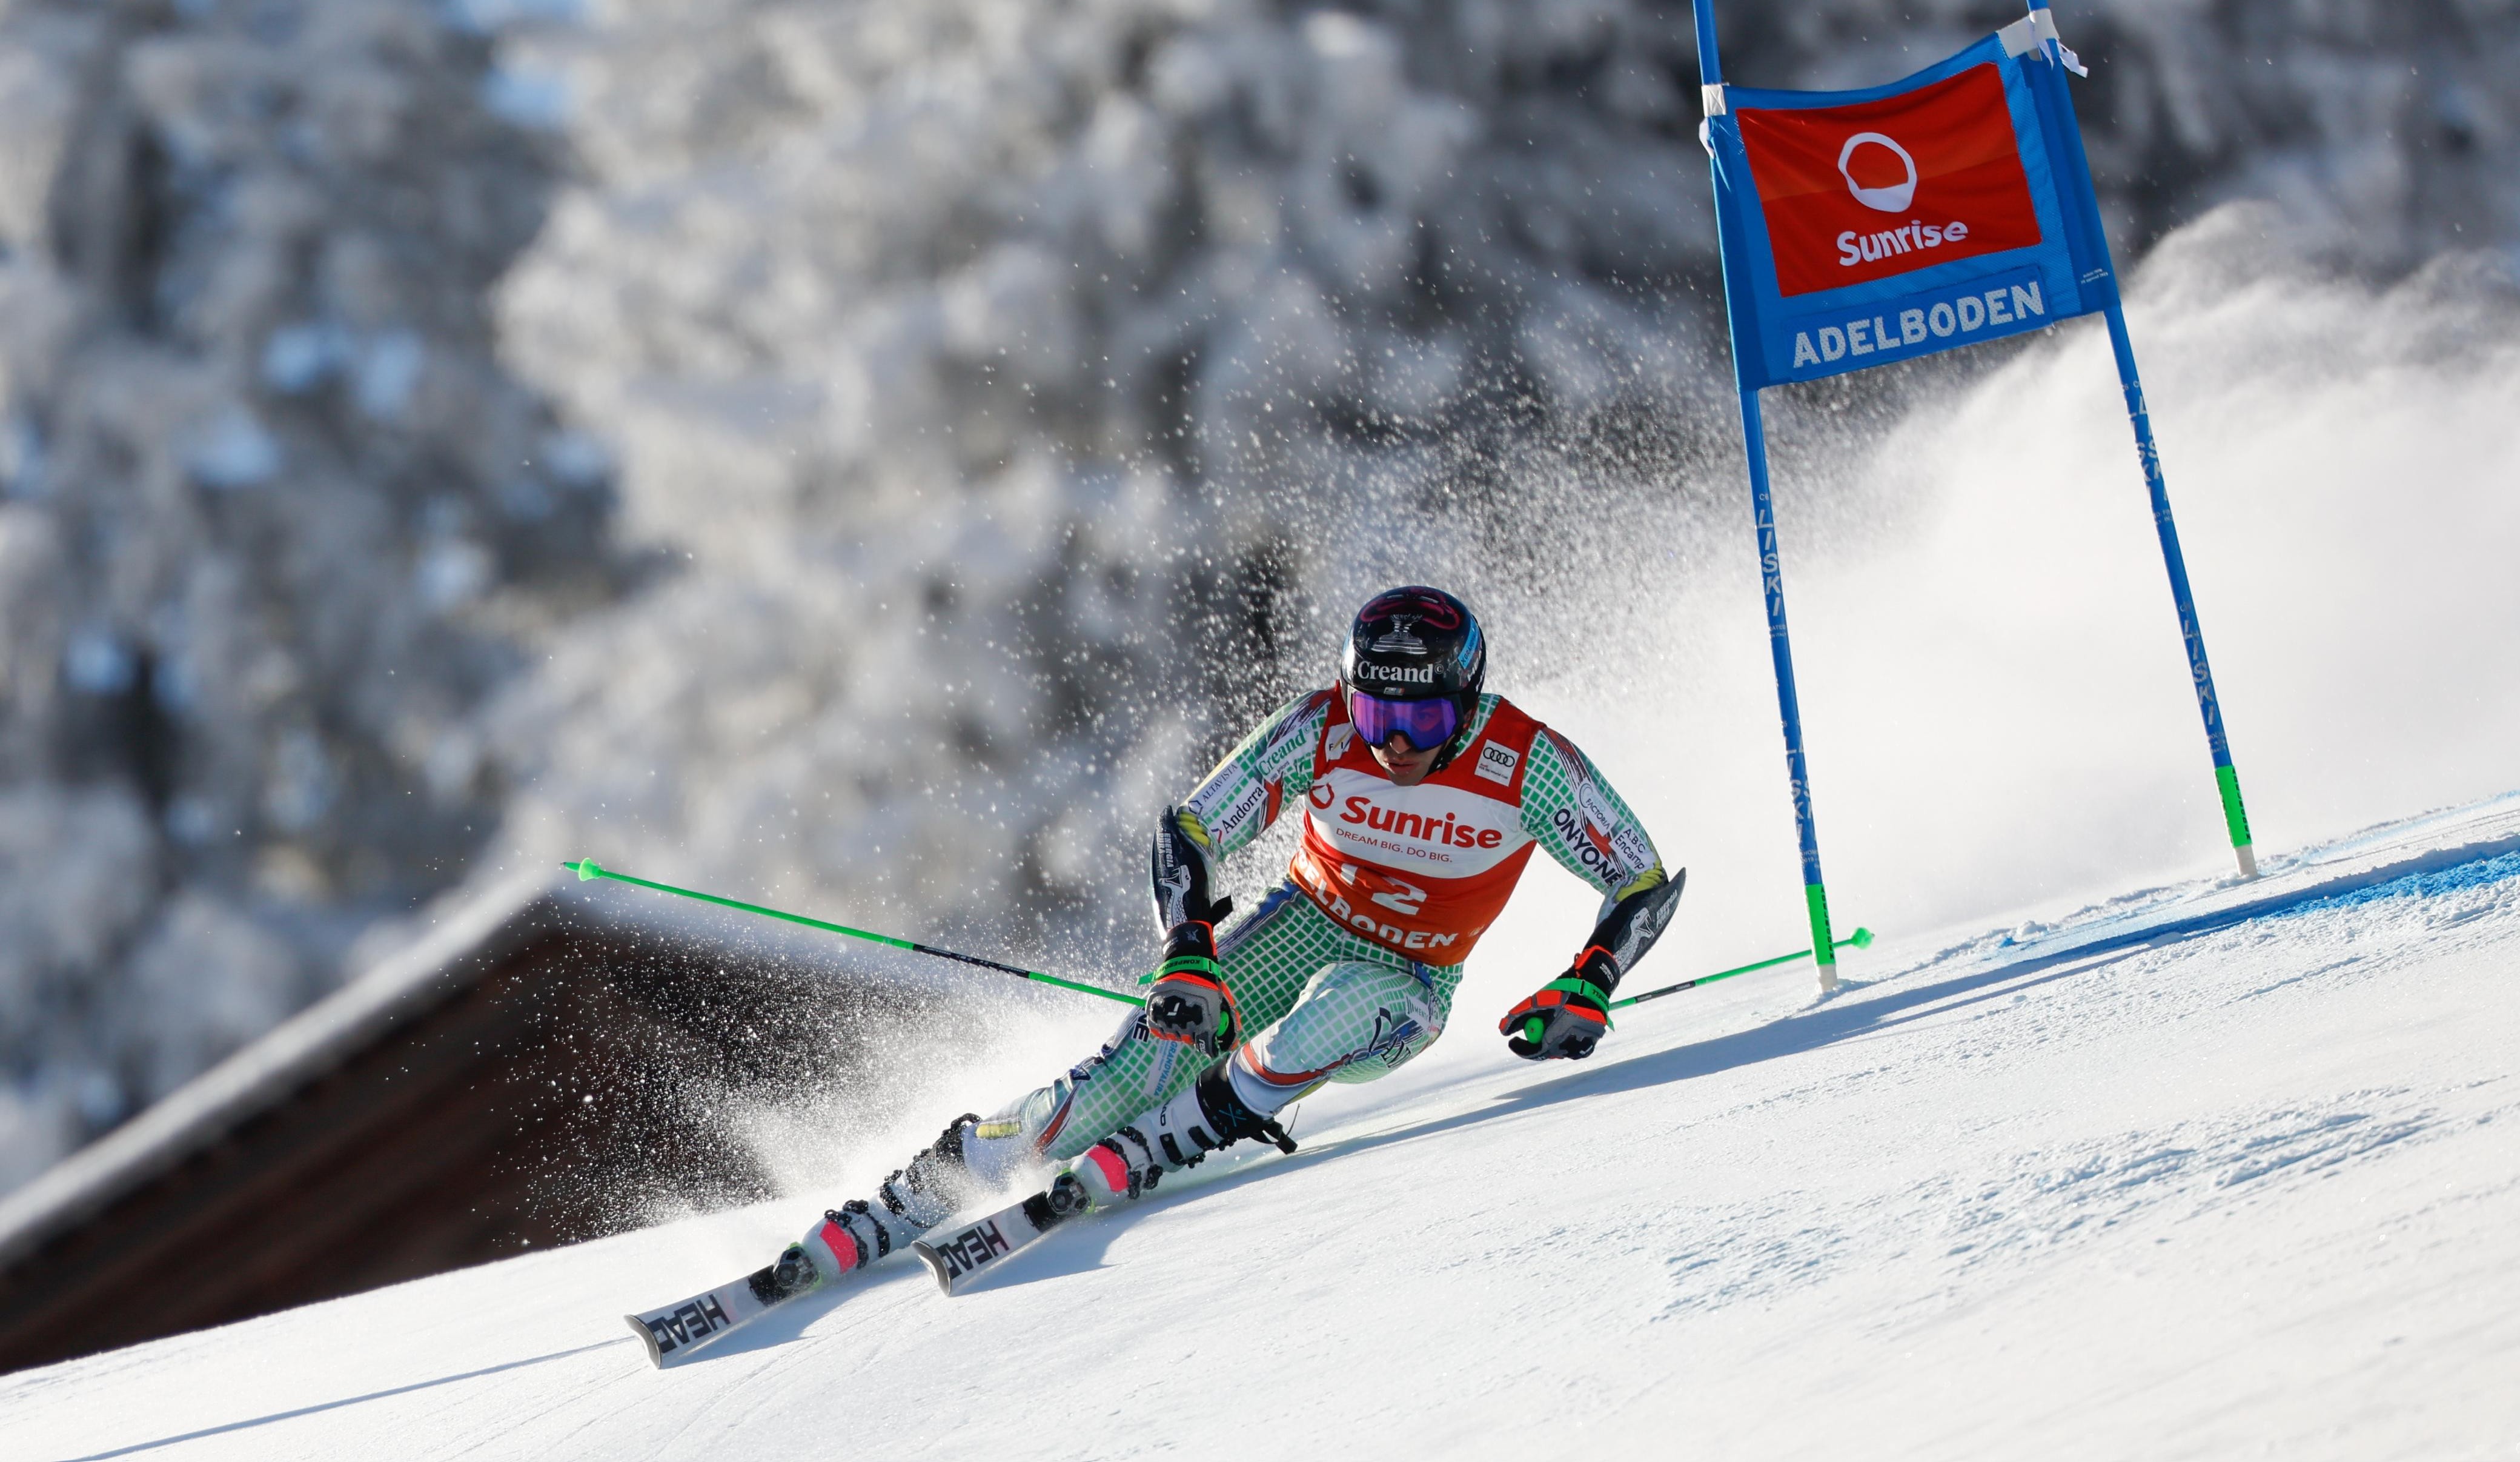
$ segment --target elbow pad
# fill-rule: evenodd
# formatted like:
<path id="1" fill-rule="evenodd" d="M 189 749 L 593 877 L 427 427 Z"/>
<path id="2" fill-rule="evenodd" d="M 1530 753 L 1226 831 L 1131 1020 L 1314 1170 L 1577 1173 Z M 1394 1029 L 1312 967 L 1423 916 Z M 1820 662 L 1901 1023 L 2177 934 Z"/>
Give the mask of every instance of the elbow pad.
<path id="1" fill-rule="evenodd" d="M 1161 818 L 1152 843 L 1150 874 L 1157 928 L 1167 932 L 1186 922 L 1213 924 L 1222 920 L 1231 909 L 1231 899 L 1211 900 L 1212 873 L 1205 833 L 1194 812 L 1168 806 Z"/>
<path id="2" fill-rule="evenodd" d="M 1674 915 L 1687 876 L 1683 868 L 1662 881 L 1618 899 L 1605 912 L 1588 940 L 1588 948 L 1597 947 L 1607 952 L 1622 972 L 1631 970 L 1660 937 Z"/>

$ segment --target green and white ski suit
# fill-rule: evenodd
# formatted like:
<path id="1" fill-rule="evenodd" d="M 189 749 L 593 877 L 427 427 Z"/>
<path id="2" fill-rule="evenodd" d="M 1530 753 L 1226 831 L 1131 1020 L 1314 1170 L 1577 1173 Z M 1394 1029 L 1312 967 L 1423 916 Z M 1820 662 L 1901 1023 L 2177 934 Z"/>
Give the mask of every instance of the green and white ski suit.
<path id="1" fill-rule="evenodd" d="M 1576 747 L 1494 695 L 1483 695 L 1458 756 L 1416 788 L 1396 788 L 1354 738 L 1338 696 L 1325 690 L 1300 697 L 1273 714 L 1219 763 L 1173 816 L 1212 862 L 1233 856 L 1291 806 L 1306 810 L 1305 840 L 1284 881 L 1218 937 L 1218 957 L 1240 1039 L 1231 1077 L 1245 1102 L 1266 1116 L 1327 1081 L 1368 1082 L 1405 1064 L 1442 1033 L 1469 946 L 1502 907 L 1535 845 L 1604 895 L 1604 915 L 1623 898 L 1666 882 L 1658 855 L 1632 812 Z M 1025 1165 L 1063 1162 L 1185 1089 L 1213 1060 L 1189 1044 L 1151 1037 L 1134 1012 L 1097 1055 L 980 1121 L 963 1142 L 963 1158 L 977 1177 L 1005 1181 Z"/>

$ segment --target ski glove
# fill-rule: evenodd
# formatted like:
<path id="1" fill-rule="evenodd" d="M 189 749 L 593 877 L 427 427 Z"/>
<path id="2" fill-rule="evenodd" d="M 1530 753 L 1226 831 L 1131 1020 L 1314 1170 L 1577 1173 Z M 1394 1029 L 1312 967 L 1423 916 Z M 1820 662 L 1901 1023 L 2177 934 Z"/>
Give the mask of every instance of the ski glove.
<path id="1" fill-rule="evenodd" d="M 1597 944 L 1586 949 L 1569 971 L 1512 1008 L 1499 1025 L 1512 1053 L 1527 1060 L 1582 1059 L 1592 1054 L 1599 1038 L 1610 1028 L 1607 1006 L 1620 975 L 1616 959 Z"/>
<path id="2" fill-rule="evenodd" d="M 1203 921 L 1186 921 L 1171 929 L 1146 1005 L 1145 1028 L 1155 1038 L 1185 1042 L 1213 1057 L 1229 1046 L 1235 1017 L 1217 958 L 1213 926 Z"/>

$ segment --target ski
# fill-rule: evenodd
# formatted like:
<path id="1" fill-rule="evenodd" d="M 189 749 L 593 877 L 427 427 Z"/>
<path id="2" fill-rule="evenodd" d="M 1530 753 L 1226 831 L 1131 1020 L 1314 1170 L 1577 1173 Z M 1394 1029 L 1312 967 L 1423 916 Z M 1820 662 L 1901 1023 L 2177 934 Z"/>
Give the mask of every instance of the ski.
<path id="1" fill-rule="evenodd" d="M 626 1315 L 625 1320 L 645 1343 L 652 1363 L 660 1370 L 689 1359 L 692 1352 L 788 1301 L 813 1292 L 807 1288 L 782 1292 L 773 1266 L 766 1266 L 749 1275 L 673 1304 L 645 1313 Z"/>
<path id="2" fill-rule="evenodd" d="M 1049 1188 L 997 1212 L 979 1218 L 935 1241 L 917 1240 L 910 1247 L 936 1279 L 943 1293 L 950 1297 L 971 1277 L 1027 1247 L 1063 1222 L 1088 1210 L 1083 1188 L 1071 1174 L 1061 1174 Z"/>

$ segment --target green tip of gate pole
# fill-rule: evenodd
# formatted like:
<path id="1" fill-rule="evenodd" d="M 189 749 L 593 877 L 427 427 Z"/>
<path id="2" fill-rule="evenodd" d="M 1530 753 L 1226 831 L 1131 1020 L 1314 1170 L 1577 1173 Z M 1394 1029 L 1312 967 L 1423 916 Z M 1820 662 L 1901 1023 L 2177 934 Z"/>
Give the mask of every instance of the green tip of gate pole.
<path id="1" fill-rule="evenodd" d="M 1546 1023 L 1537 1015 L 1527 1018 L 1523 1032 L 1526 1041 L 1536 1045 L 1542 1042 Z"/>
<path id="2" fill-rule="evenodd" d="M 574 863 L 562 863 L 563 868 L 574 871 L 580 881 L 591 881 L 601 876 L 602 870 L 592 859 L 582 859 Z"/>
<path id="3" fill-rule="evenodd" d="M 1847 942 L 1858 948 L 1868 948 L 1874 939 L 1874 935 L 1868 928 L 1858 927 Z"/>

